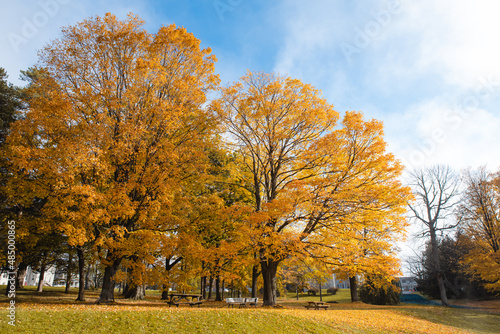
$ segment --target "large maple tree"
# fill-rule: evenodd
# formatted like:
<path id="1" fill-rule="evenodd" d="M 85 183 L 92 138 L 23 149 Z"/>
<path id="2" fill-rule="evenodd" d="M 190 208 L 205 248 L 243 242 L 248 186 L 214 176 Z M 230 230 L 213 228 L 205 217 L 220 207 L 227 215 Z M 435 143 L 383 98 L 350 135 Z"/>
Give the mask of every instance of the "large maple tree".
<path id="1" fill-rule="evenodd" d="M 255 201 L 255 220 L 252 224 L 254 244 L 258 250 L 264 285 L 264 305 L 274 305 L 276 301 L 276 274 L 279 264 L 285 259 L 296 254 L 304 254 L 321 259 L 326 263 L 341 264 L 339 249 L 348 246 L 336 229 L 347 221 L 354 225 L 356 215 L 364 215 L 363 224 L 370 221 L 381 226 L 389 220 L 394 221 L 395 231 L 404 231 L 405 223 L 402 217 L 409 192 L 397 179 L 404 167 L 386 149 L 381 121 L 364 121 L 361 113 L 347 112 L 341 125 L 337 126 L 338 114 L 316 89 L 296 79 L 270 74 L 249 72 L 241 81 L 223 89 L 221 98 L 213 103 L 213 107 L 219 114 L 227 134 L 229 144 L 243 156 L 246 168 L 253 176 L 253 186 L 251 190 Z"/>
<path id="2" fill-rule="evenodd" d="M 206 101 L 206 94 L 218 84 L 218 76 L 214 74 L 215 58 L 209 49 L 201 49 L 199 40 L 185 30 L 174 25 L 161 27 L 154 35 L 141 28 L 143 21 L 132 15 L 121 21 L 109 13 L 63 29 L 61 37 L 50 43 L 41 51 L 38 68 L 46 73 L 33 82 L 28 93 L 36 98 L 31 99 L 24 118 L 14 125 L 10 136 L 8 153 L 15 167 L 25 173 L 13 181 L 11 197 L 37 197 L 46 199 L 43 214 L 61 221 L 55 228 L 68 236 L 68 242 L 75 246 L 91 243 L 95 246 L 105 267 L 104 280 L 99 302 L 114 301 L 114 275 L 123 259 L 143 254 L 145 248 L 168 244 L 168 232 L 173 228 L 170 214 L 175 195 L 182 187 L 183 181 L 203 170 L 205 152 L 203 148 L 213 126 L 211 117 L 202 106 Z"/>

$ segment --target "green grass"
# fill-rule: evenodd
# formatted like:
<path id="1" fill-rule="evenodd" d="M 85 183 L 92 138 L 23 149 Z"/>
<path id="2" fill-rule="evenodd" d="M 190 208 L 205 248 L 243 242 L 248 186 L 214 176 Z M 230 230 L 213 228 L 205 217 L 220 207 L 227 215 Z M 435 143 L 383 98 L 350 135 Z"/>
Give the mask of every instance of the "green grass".
<path id="1" fill-rule="evenodd" d="M 77 291 L 73 288 L 70 294 L 64 294 L 64 288 L 47 287 L 42 294 L 38 294 L 34 286 L 18 292 L 16 300 L 16 328 L 7 324 L 7 298 L 2 294 L 0 298 L 0 333 L 176 333 L 360 333 L 498 333 L 500 326 L 500 315 L 477 310 L 448 308 L 403 304 L 399 306 L 376 306 L 359 303 L 350 303 L 349 290 L 339 290 L 336 295 L 323 295 L 323 301 L 331 302 L 329 310 L 305 310 L 304 305 L 311 300 L 319 300 L 319 296 L 300 295 L 297 302 L 294 294 L 290 294 L 278 301 L 285 309 L 264 308 L 250 309 L 228 309 L 224 302 L 206 302 L 201 308 L 177 307 L 170 308 L 161 300 L 159 291 L 147 290 L 145 301 L 128 301 L 116 294 L 116 305 L 97 305 L 93 302 L 98 298 L 99 291 L 86 291 L 87 302 L 75 302 Z M 6 287 L 0 287 L 1 291 Z"/>
<path id="2" fill-rule="evenodd" d="M 326 289 L 322 289 L 322 301 L 325 302 L 330 303 L 334 302 L 339 303 L 351 303 L 350 294 L 350 289 L 339 289 L 335 295 L 327 294 Z M 315 296 L 305 293 L 299 294 L 298 302 L 296 297 L 296 293 L 292 292 L 288 292 L 284 298 L 279 298 L 280 300 L 288 302 L 295 301 L 302 304 L 308 301 L 319 301 L 320 297 L 319 293 Z"/>
<path id="3" fill-rule="evenodd" d="M 97 309 L 82 312 L 66 311 L 35 311 L 19 310 L 17 316 L 19 321 L 14 331 L 10 331 L 3 321 L 0 324 L 0 332 L 27 333 L 126 333 L 132 332 L 137 333 L 262 333 L 333 333 L 332 328 L 324 324 L 293 317 L 294 316 L 284 316 L 274 310 L 270 312 L 266 310 L 233 310 L 223 309 L 206 311 L 202 309 L 167 309 L 163 311 L 123 311 L 119 310 L 103 312 Z"/>
<path id="4" fill-rule="evenodd" d="M 477 310 L 439 307 L 434 306 L 430 307 L 420 306 L 422 307 L 412 306 L 400 306 L 397 311 L 403 314 L 426 320 L 430 322 L 442 324 L 478 333 L 500 333 L 500 314 L 493 314 Z"/>

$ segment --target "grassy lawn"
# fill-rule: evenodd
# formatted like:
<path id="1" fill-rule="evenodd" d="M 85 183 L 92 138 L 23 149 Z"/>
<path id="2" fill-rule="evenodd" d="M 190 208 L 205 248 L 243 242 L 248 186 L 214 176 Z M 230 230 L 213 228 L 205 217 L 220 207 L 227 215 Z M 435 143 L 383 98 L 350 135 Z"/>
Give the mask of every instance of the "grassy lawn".
<path id="1" fill-rule="evenodd" d="M 7 300 L 3 293 L 0 299 L 0 333 L 188 333 L 362 333 L 497 333 L 500 326 L 500 314 L 475 310 L 404 304 L 400 306 L 376 306 L 359 303 L 349 303 L 349 290 L 340 290 L 337 295 L 324 296 L 323 301 L 331 303 L 328 310 L 307 310 L 303 307 L 308 300 L 319 300 L 319 296 L 300 296 L 298 301 L 291 294 L 280 300 L 281 309 L 270 308 L 244 309 L 230 309 L 222 302 L 208 302 L 203 304 L 201 308 L 192 308 L 186 307 L 170 308 L 160 300 L 159 292 L 149 290 L 145 301 L 129 301 L 118 297 L 114 305 L 97 305 L 93 303 L 97 298 L 98 292 L 87 292 L 87 302 L 80 303 L 74 302 L 76 291 L 64 295 L 63 288 L 44 288 L 43 294 L 37 294 L 34 287 L 30 287 L 24 291 L 19 291 L 16 301 L 16 328 L 7 324 Z"/>

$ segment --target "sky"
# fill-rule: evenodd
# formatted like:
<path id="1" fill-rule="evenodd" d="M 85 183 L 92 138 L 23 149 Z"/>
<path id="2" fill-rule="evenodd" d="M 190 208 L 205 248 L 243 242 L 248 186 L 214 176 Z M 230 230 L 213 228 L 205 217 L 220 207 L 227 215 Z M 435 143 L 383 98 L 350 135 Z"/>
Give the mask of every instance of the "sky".
<path id="1" fill-rule="evenodd" d="M 248 71 L 274 72 L 299 79 L 316 87 L 340 114 L 348 110 L 364 111 L 366 118 L 375 118 L 384 122 L 388 150 L 401 160 L 409 170 L 437 164 L 447 164 L 458 170 L 483 166 L 495 172 L 500 168 L 500 37 L 499 1 L 485 0 L 466 1 L 462 0 L 380 0 L 364 1 L 332 0 L 253 0 L 200 0 L 196 1 L 152 0 L 39 0 L 3 1 L 0 16 L 0 66 L 6 69 L 11 83 L 20 84 L 19 73 L 37 62 L 37 50 L 59 36 L 61 27 L 75 24 L 89 17 L 111 12 L 123 20 L 130 11 L 142 18 L 148 31 L 154 33 L 163 25 L 175 24 L 184 27 L 201 41 L 202 47 L 210 47 L 218 59 L 216 70 L 225 85 L 237 80 Z"/>

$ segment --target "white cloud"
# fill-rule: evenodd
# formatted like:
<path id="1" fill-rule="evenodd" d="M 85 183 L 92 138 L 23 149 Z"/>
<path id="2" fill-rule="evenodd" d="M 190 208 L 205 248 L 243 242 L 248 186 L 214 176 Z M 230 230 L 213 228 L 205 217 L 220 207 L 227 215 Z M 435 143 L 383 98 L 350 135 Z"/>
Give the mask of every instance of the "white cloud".
<path id="1" fill-rule="evenodd" d="M 500 106 L 499 98 L 500 66 L 500 41 L 496 35 L 500 28 L 500 20 L 496 18 L 500 4 L 494 1 L 480 0 L 474 2 L 450 0 L 435 1 L 382 0 L 359 4 L 342 1 L 320 0 L 306 3 L 300 0 L 284 0 L 279 4 L 268 8 L 274 19 L 270 33 L 283 33 L 281 48 L 276 57 L 274 70 L 303 80 L 319 88 L 340 113 L 346 110 L 363 110 L 368 117 L 375 117 L 384 121 L 390 150 L 406 159 L 421 145 L 425 145 L 436 129 L 445 129 L 447 140 L 431 149 L 432 153 L 426 155 L 425 164 L 439 161 L 459 166 L 488 164 L 494 170 L 500 163 L 493 150 L 499 151 L 499 121 L 496 111 Z M 129 12 L 135 12 L 153 26 L 161 14 L 148 2 L 118 1 L 28 0 L 7 2 L 0 16 L 0 42 L 4 47 L 0 56 L 0 66 L 7 68 L 11 81 L 16 81 L 19 71 L 36 63 L 36 51 L 58 36 L 61 26 L 73 24 L 92 15 L 102 15 L 109 10 L 122 18 Z M 225 48 L 216 51 L 223 56 L 217 68 L 225 80 L 233 80 L 245 73 L 247 67 L 255 63 L 256 45 L 252 44 L 245 48 Z M 455 130 L 443 115 L 458 108 L 475 110 Z M 358 49 L 348 62 L 341 47 L 342 43 L 352 45 Z M 13 33 L 28 38 L 16 48 L 9 40 Z M 258 38 L 242 35 L 242 43 L 258 43 Z M 262 28 L 251 32 L 265 33 L 271 25 L 264 19 Z M 361 34 L 367 35 L 369 40 L 365 47 L 358 44 Z M 27 27 L 35 23 L 36 32 L 31 36 Z M 387 10 L 392 14 L 384 20 L 379 14 Z M 393 5 L 399 3 L 400 7 L 394 12 Z M 491 81 L 486 86 L 481 81 Z M 378 23 L 375 33 L 371 30 Z"/>
<path id="2" fill-rule="evenodd" d="M 492 169 L 500 167 L 500 158 L 491 153 L 500 149 L 500 118 L 496 111 L 499 107 L 500 85 L 500 41 L 497 36 L 500 26 L 498 15 L 500 2 L 481 0 L 475 2 L 448 0 L 439 1 L 427 0 L 416 1 L 400 0 L 400 6 L 384 23 L 377 18 L 377 13 L 390 8 L 398 0 L 388 0 L 365 4 L 363 8 L 345 7 L 339 2 L 318 1 L 306 4 L 284 2 L 287 9 L 283 13 L 287 34 L 275 68 L 312 83 L 323 89 L 326 96 L 331 102 L 347 109 L 364 109 L 366 116 L 379 118 L 384 121 L 390 150 L 413 165 L 422 165 L 440 162 L 460 168 L 487 164 Z M 354 46 L 357 50 L 347 62 L 339 47 L 342 43 Z M 378 32 L 370 34 L 369 29 L 379 22 Z"/>
<path id="3" fill-rule="evenodd" d="M 389 114 L 387 124 L 390 130 L 387 139 L 390 145 L 390 149 L 400 157 L 408 168 L 422 167 L 434 164 L 448 164 L 458 169 L 469 167 L 478 167 L 486 164 L 493 169 L 500 167 L 500 156 L 491 153 L 498 152 L 500 148 L 500 116 L 484 109 L 473 107 L 467 107 L 455 101 L 447 101 L 439 98 L 429 101 L 425 101 L 408 109 L 403 115 Z"/>
<path id="4" fill-rule="evenodd" d="M 435 72 L 440 73 L 449 84 L 467 87 L 479 77 L 494 74 L 500 76 L 500 68 L 498 61 L 500 54 L 500 41 L 497 36 L 500 29 L 500 22 L 498 18 L 499 2 L 492 0 L 479 0 L 474 2 L 459 0 L 443 0 L 438 2 L 429 0 L 421 1 L 404 1 L 402 19 L 396 22 L 396 28 L 390 31 L 397 39 L 407 39 L 411 41 L 410 48 L 401 51 L 398 65 L 402 66 L 399 71 L 409 73 Z M 413 60 L 412 66 L 408 68 L 406 59 Z"/>

